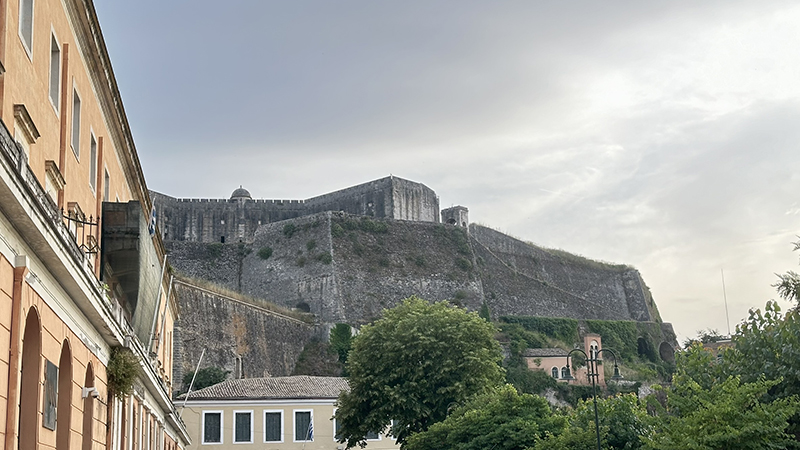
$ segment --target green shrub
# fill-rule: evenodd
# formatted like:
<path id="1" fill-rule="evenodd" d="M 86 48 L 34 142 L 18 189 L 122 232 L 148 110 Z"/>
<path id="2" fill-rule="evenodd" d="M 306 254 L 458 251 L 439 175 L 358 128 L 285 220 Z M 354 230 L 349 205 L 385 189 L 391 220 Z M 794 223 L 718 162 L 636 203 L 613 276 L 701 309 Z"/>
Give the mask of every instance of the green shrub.
<path id="1" fill-rule="evenodd" d="M 273 254 L 273 250 L 270 246 L 267 246 L 260 248 L 257 254 L 261 259 L 265 260 L 269 259 L 272 255 Z"/>
<path id="2" fill-rule="evenodd" d="M 426 263 L 424 257 L 421 255 L 416 255 L 413 259 L 415 265 L 419 267 L 424 267 Z"/>
<path id="3" fill-rule="evenodd" d="M 331 233 L 333 237 L 340 237 L 344 236 L 345 232 L 344 228 L 339 224 L 337 223 L 333 223 L 331 227 Z"/>
<path id="4" fill-rule="evenodd" d="M 316 256 L 317 260 L 321 262 L 326 265 L 331 263 L 332 261 L 332 257 L 330 253 L 322 253 Z"/>
<path id="5" fill-rule="evenodd" d="M 315 247 L 316 249 L 317 244 L 315 240 L 311 239 L 312 240 L 307 241 L 306 245 L 307 251 L 311 252 Z"/>
<path id="6" fill-rule="evenodd" d="M 224 244 L 216 242 L 218 243 L 212 243 L 207 245 L 207 250 L 209 257 L 213 258 L 217 258 L 221 256 L 222 254 L 223 249 L 223 245 Z"/>
<path id="7" fill-rule="evenodd" d="M 468 295 L 466 291 L 462 290 L 457 290 L 454 294 L 454 299 L 458 300 L 462 300 L 466 298 L 467 298 Z"/>
<path id="8" fill-rule="evenodd" d="M 628 361 L 632 361 L 638 357 L 638 346 L 637 341 L 638 335 L 638 331 L 636 323 L 631 321 L 613 321 L 587 320 L 586 323 L 589 331 L 600 335 L 602 339 L 602 347 L 611 349 L 621 358 Z"/>
<path id="9" fill-rule="evenodd" d="M 283 229 L 283 233 L 287 238 L 291 238 L 298 230 L 297 226 L 293 223 L 288 223 L 284 225 Z"/>
<path id="10" fill-rule="evenodd" d="M 472 268 L 472 263 L 468 260 L 467 259 L 462 257 L 458 257 L 455 262 L 457 267 L 465 271 L 470 271 Z"/>
<path id="11" fill-rule="evenodd" d="M 506 380 L 521 392 L 524 393 L 542 395 L 546 389 L 557 389 L 558 382 L 544 370 L 531 370 L 526 367 L 508 367 L 506 374 Z"/>
<path id="12" fill-rule="evenodd" d="M 301 256 L 297 258 L 295 262 L 298 267 L 304 267 L 307 261 L 306 257 L 302 256 Z"/>
<path id="13" fill-rule="evenodd" d="M 578 341 L 578 321 L 574 319 L 525 316 L 504 316 L 499 319 L 506 323 L 515 323 L 521 325 L 525 330 L 545 335 L 561 341 L 568 344 L 572 344 Z M 605 344 L 605 337 L 602 342 Z"/>
<path id="14" fill-rule="evenodd" d="M 389 259 L 385 257 L 382 257 L 378 259 L 378 264 L 382 267 L 389 267 L 390 265 L 390 261 Z"/>
<path id="15" fill-rule="evenodd" d="M 108 387 L 118 399 L 122 400 L 133 392 L 133 384 L 140 372 L 140 363 L 139 359 L 133 352 L 126 348 L 122 347 L 113 347 L 107 368 Z"/>

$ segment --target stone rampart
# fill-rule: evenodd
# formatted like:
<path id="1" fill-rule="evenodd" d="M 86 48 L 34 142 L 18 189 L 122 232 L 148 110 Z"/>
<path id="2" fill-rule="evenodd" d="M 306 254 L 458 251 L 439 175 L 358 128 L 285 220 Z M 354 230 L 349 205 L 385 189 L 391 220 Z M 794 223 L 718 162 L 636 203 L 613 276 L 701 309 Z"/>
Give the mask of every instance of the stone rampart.
<path id="1" fill-rule="evenodd" d="M 306 342 L 313 337 L 324 333 L 324 329 L 278 313 L 256 303 L 245 301 L 199 287 L 184 281 L 175 281 L 174 289 L 182 312 L 174 330 L 175 356 L 173 377 L 179 384 L 185 374 L 195 370 L 201 354 L 205 349 L 205 354 L 200 368 L 217 367 L 230 371 L 230 377 L 237 376 L 244 377 L 287 376 L 292 373 L 296 361 Z"/>
<path id="2" fill-rule="evenodd" d="M 589 260 L 560 251 L 546 250 L 485 227 L 470 224 L 470 234 L 474 241 L 476 252 L 481 262 L 481 276 L 490 307 L 494 306 L 501 315 L 531 315 L 609 320 L 625 320 L 648 321 L 656 319 L 650 312 L 656 308 L 647 304 L 653 300 L 647 296 L 638 271 L 628 266 L 607 264 Z"/>

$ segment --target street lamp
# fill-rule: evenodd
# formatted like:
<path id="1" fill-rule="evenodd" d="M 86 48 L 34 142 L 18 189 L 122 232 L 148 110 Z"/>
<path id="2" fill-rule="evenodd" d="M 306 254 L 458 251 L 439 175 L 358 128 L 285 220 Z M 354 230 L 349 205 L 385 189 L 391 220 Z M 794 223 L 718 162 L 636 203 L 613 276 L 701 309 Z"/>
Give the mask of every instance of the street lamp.
<path id="1" fill-rule="evenodd" d="M 623 379 L 619 371 L 616 354 L 611 349 L 590 349 L 590 356 L 580 349 L 574 349 L 568 353 L 567 358 L 566 375 L 562 378 L 569 381 L 576 379 L 571 375 L 569 362 L 572 354 L 576 352 L 582 353 L 586 357 L 588 377 L 592 383 L 593 391 L 593 398 L 596 430 L 597 442 L 597 449 L 601 450 L 601 445 L 599 427 L 599 422 L 597 406 L 597 395 L 596 386 L 599 381 L 598 361 L 602 361 L 597 358 L 601 352 L 610 352 L 614 359 L 614 373 L 610 380 L 617 381 Z"/>

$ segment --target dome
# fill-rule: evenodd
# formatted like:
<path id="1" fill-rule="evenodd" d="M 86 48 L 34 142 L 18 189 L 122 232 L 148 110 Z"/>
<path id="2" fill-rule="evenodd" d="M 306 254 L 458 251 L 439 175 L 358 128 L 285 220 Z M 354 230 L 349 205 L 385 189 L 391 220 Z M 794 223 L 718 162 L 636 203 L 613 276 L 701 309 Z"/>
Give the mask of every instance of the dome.
<path id="1" fill-rule="evenodd" d="M 231 200 L 242 199 L 252 199 L 251 195 L 249 191 L 245 189 L 240 185 L 240 187 L 233 191 L 230 198 Z"/>

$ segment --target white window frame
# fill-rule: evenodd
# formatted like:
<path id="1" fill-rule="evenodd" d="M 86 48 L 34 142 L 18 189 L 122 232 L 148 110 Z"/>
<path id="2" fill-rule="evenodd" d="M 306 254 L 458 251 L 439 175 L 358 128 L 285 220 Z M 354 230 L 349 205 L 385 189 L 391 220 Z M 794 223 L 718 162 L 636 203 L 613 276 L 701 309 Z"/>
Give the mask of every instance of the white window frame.
<path id="1" fill-rule="evenodd" d="M 19 12 L 18 31 L 18 35 L 25 51 L 32 63 L 32 53 L 34 37 L 35 13 L 35 0 L 23 0 L 19 0 L 18 8 Z M 31 11 L 30 18 L 30 43 L 26 42 L 26 37 L 22 34 L 23 26 L 23 16 L 22 12 L 23 8 L 23 2 L 30 1 L 31 6 L 30 7 Z"/>
<path id="2" fill-rule="evenodd" d="M 110 202 L 110 175 L 107 166 L 104 165 L 103 171 L 104 175 L 103 180 L 103 202 Z"/>
<path id="3" fill-rule="evenodd" d="M 98 140 L 92 128 L 90 127 L 90 150 L 89 185 L 92 192 L 96 194 L 97 188 L 97 180 L 99 165 L 98 166 L 99 148 Z"/>
<path id="4" fill-rule="evenodd" d="M 377 438 L 373 439 L 369 439 L 365 437 L 365 441 L 370 442 L 382 441 L 382 433 L 379 432 L 375 434 L 377 434 Z"/>
<path id="5" fill-rule="evenodd" d="M 284 410 L 280 409 L 276 409 L 274 410 L 263 410 L 263 442 L 267 444 L 272 443 L 285 443 L 285 431 Z M 268 414 L 280 414 L 280 441 L 267 441 L 267 428 L 266 419 Z"/>
<path id="6" fill-rule="evenodd" d="M 233 428 L 232 441 L 233 444 L 252 444 L 254 441 L 254 410 L 234 410 L 232 413 L 233 423 L 232 430 Z M 245 413 L 250 416 L 250 433 L 249 440 L 245 441 L 237 441 L 237 414 L 243 414 Z"/>
<path id="7" fill-rule="evenodd" d="M 51 26 L 50 65 L 48 75 L 49 75 L 48 92 L 48 96 L 57 116 L 60 110 L 60 106 L 62 69 L 62 57 L 63 59 L 62 47 L 54 31 Z M 53 51 L 53 43 L 58 50 L 58 56 L 57 60 L 58 68 L 58 72 L 56 75 L 56 83 L 57 87 L 56 92 L 56 98 L 52 98 L 53 82 L 53 59 L 52 55 Z"/>
<path id="8" fill-rule="evenodd" d="M 81 125 L 81 115 L 82 103 L 81 96 L 74 84 L 73 85 L 72 109 L 71 126 L 70 145 L 77 160 L 80 161 L 80 139 L 81 135 L 80 131 Z M 77 125 L 75 114 L 76 110 L 75 106 L 77 98 L 78 107 L 77 109 L 78 113 Z"/>
<path id="9" fill-rule="evenodd" d="M 310 412 L 310 423 L 313 428 L 314 421 L 314 409 L 293 409 L 292 420 L 292 432 L 293 442 L 314 442 L 314 438 L 313 434 L 311 440 L 299 440 L 295 438 L 297 438 L 296 431 L 296 414 L 299 412 Z M 316 429 L 314 433 L 316 435 Z"/>
<path id="10" fill-rule="evenodd" d="M 224 411 L 220 410 L 203 410 L 202 413 L 200 435 L 201 433 L 200 440 L 203 445 L 222 445 L 224 442 Z M 220 414 L 220 442 L 206 442 L 205 437 L 205 423 L 207 414 Z"/>
<path id="11" fill-rule="evenodd" d="M 334 442 L 338 442 L 336 435 L 336 426 L 338 421 L 335 416 L 337 411 L 338 411 L 338 408 L 334 408 L 333 411 L 333 416 L 331 417 L 332 421 L 332 434 Z"/>

